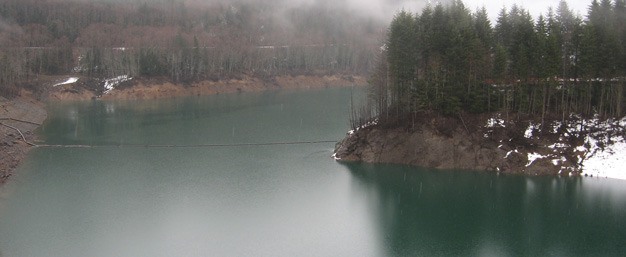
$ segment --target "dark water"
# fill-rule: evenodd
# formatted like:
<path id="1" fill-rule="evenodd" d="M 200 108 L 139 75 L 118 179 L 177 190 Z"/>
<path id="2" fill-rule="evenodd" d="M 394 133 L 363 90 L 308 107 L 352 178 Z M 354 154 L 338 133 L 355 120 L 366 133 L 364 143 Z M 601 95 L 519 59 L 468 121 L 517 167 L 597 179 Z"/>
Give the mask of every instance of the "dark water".
<path id="1" fill-rule="evenodd" d="M 362 99 L 363 90 L 337 89 L 239 94 L 172 100 L 121 102 L 96 101 L 51 106 L 49 119 L 40 133 L 48 144 L 86 144 L 107 146 L 98 148 L 40 148 L 32 152 L 12 182 L 1 190 L 0 209 L 0 256 L 521 256 L 617 256 L 626 254 L 626 183 L 620 180 L 580 178 L 527 178 L 455 171 L 437 171 L 392 165 L 340 164 L 331 159 L 333 143 L 281 145 L 168 148 L 145 148 L 140 145 L 160 145 L 239 144 L 296 141 L 340 140 L 346 133 L 351 98 Z"/>

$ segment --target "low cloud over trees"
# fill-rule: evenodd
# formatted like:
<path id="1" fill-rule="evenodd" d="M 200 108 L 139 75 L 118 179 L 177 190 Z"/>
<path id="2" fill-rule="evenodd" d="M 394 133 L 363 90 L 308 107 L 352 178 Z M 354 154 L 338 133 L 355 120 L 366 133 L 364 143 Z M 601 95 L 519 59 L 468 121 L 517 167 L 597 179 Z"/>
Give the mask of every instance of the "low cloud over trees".
<path id="1" fill-rule="evenodd" d="M 306 2 L 272 1 L 188 1 L 179 0 L 147 1 L 6 0 L 0 3 L 0 55 L 2 74 L 0 85 L 6 88 L 39 74 L 56 74 L 79 73 L 89 76 L 161 76 L 176 81 L 216 79 L 247 74 L 258 76 L 271 76 L 276 74 L 333 73 L 365 73 L 371 69 L 375 53 L 380 46 L 386 24 L 378 17 L 371 17 L 364 13 L 355 12 L 350 8 L 340 8 L 332 1 L 314 5 Z"/>
<path id="2" fill-rule="evenodd" d="M 404 11 L 397 14 L 389 26 L 386 48 L 381 54 L 378 66 L 372 78 L 372 102 L 361 112 L 365 114 L 376 113 L 381 120 L 394 120 L 407 114 L 429 111 L 455 116 L 462 112 L 480 113 L 497 111 L 540 117 L 566 118 L 571 113 L 586 115 L 598 114 L 604 117 L 621 117 L 625 114 L 626 50 L 626 7 L 623 0 L 594 0 L 590 5 L 586 18 L 576 17 L 563 1 L 553 10 L 535 20 L 523 7 L 517 6 L 500 11 L 496 24 L 492 25 L 485 10 L 469 11 L 460 0 L 448 5 L 427 6 L 419 15 Z M 368 118 L 358 117 L 364 122 Z"/>

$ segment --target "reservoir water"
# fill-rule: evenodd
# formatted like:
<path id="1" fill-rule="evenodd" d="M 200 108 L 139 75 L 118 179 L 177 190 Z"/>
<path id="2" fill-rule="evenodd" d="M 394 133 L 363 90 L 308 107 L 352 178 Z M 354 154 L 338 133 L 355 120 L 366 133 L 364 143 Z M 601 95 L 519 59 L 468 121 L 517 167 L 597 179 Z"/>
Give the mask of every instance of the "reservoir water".
<path id="1" fill-rule="evenodd" d="M 335 143 L 289 144 L 262 145 L 266 143 L 341 140 L 347 131 L 351 99 L 363 99 L 364 89 L 336 88 L 310 91 L 281 91 L 220 95 L 167 100 L 125 101 L 93 101 L 50 105 L 48 120 L 39 132 L 46 144 L 73 144 L 102 146 L 94 148 L 40 148 L 33 150 L 10 183 L 0 189 L 0 256 L 326 256 L 626 256 L 626 182 L 612 179 L 498 176 L 490 173 L 459 171 L 441 171 L 394 165 L 343 164 L 330 159 Z M 143 147 L 146 145 L 186 145 L 192 147 Z"/>

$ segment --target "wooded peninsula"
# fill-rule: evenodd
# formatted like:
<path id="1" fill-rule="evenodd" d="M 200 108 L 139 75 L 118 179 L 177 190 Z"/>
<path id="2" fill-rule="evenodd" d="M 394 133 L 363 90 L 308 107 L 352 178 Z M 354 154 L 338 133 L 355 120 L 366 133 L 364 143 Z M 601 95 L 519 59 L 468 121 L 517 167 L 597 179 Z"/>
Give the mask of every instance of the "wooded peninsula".
<path id="1" fill-rule="evenodd" d="M 489 170 L 529 174 L 580 174 L 584 172 L 585 161 L 617 142 L 623 142 L 625 121 L 620 121 L 626 110 L 626 5 L 623 0 L 593 0 L 584 19 L 573 14 L 565 1 L 536 19 L 520 6 L 500 10 L 495 26 L 491 24 L 485 9 L 470 12 L 460 0 L 448 5 L 427 6 L 419 15 L 402 10 L 395 16 L 389 27 L 386 43 L 378 58 L 378 64 L 370 79 L 370 98 L 366 105 L 354 108 L 351 122 L 353 130 L 336 150 L 337 159 L 412 164 L 429 167 Z"/>

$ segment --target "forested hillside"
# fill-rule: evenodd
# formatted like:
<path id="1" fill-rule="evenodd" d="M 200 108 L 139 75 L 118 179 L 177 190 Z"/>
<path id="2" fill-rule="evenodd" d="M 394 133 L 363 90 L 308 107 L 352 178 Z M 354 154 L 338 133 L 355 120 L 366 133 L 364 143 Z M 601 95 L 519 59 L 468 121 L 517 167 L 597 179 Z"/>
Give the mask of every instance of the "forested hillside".
<path id="1" fill-rule="evenodd" d="M 0 84 L 3 91 L 9 91 L 38 75 L 51 75 L 75 73 L 92 77 L 140 76 L 163 77 L 175 82 L 184 82 L 208 79 L 215 80 L 246 74 L 262 77 L 284 74 L 317 74 L 340 73 L 362 74 L 371 69 L 375 53 L 379 50 L 386 26 L 382 20 L 342 8 L 341 1 L 327 1 L 323 4 L 311 4 L 304 1 L 215 1 L 171 0 L 129 1 L 45 0 L 5 0 L 0 3 Z"/>
<path id="2" fill-rule="evenodd" d="M 459 1 L 446 5 L 428 6 L 419 15 L 403 11 L 397 14 L 389 26 L 385 51 L 379 56 L 376 71 L 371 80 L 372 91 L 370 104 L 355 113 L 353 123 L 355 128 L 367 123 L 376 115 L 381 123 L 393 123 L 404 120 L 405 115 L 432 112 L 455 117 L 462 113 L 472 113 L 501 112 L 540 118 L 565 119 L 571 114 L 586 116 L 598 114 L 602 117 L 622 117 L 626 112 L 625 98 L 626 56 L 626 5 L 624 0 L 595 0 L 590 3 L 588 14 L 583 18 L 574 15 L 565 1 L 536 19 L 520 6 L 502 10 L 495 24 L 491 24 L 485 9 L 472 12 Z"/>

